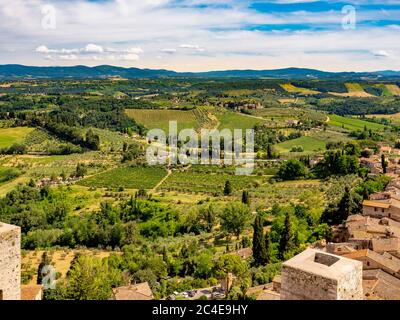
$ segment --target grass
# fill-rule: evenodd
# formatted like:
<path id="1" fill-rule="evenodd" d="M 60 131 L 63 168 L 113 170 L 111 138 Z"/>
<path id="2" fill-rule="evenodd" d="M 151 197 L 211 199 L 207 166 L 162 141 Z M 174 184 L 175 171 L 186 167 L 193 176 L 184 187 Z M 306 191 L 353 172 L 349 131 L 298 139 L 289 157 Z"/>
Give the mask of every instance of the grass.
<path id="1" fill-rule="evenodd" d="M 348 130 L 353 131 L 364 130 L 365 126 L 368 130 L 370 129 L 374 131 L 383 131 L 385 128 L 385 126 L 381 124 L 361 120 L 353 118 L 349 118 L 336 115 L 329 115 L 330 119 L 329 124 L 333 126 L 341 127 Z"/>
<path id="2" fill-rule="evenodd" d="M 277 151 L 283 154 L 294 154 L 292 155 L 300 154 L 304 155 L 311 154 L 317 152 L 326 150 L 326 143 L 319 139 L 312 137 L 308 136 L 304 136 L 299 138 L 291 140 L 286 141 L 275 145 Z M 298 147 L 301 146 L 304 151 L 299 153 L 297 152 L 290 152 L 293 147 Z"/>
<path id="3" fill-rule="evenodd" d="M 22 143 L 27 135 L 34 130 L 33 128 L 23 127 L 17 127 L 13 128 L 4 128 L 0 129 L 0 148 L 4 148 L 9 147 L 15 143 Z"/>
<path id="4" fill-rule="evenodd" d="M 116 188 L 121 187 L 129 189 L 152 189 L 165 177 L 167 173 L 165 169 L 153 167 L 120 167 L 122 168 L 117 168 L 104 172 L 95 175 L 82 180 L 77 184 L 88 187 L 111 188 Z"/>
<path id="5" fill-rule="evenodd" d="M 134 119 L 138 123 L 142 124 L 149 129 L 153 129 L 158 128 L 163 130 L 168 133 L 169 129 L 169 121 L 177 121 L 178 125 L 178 131 L 187 128 L 192 128 L 197 129 L 199 125 L 193 110 L 178 110 L 140 109 L 127 109 L 126 112 L 128 116 Z"/>
<path id="6" fill-rule="evenodd" d="M 243 129 L 241 130 L 252 129 L 256 125 L 261 124 L 266 122 L 264 120 L 255 118 L 241 114 L 228 111 L 224 111 L 222 112 L 218 112 L 216 115 L 219 121 L 218 130 L 227 129 L 233 130 L 236 129 Z"/>
<path id="7" fill-rule="evenodd" d="M 297 87 L 292 84 L 288 83 L 289 84 L 281 84 L 281 87 L 285 90 L 290 93 L 296 93 L 308 95 L 317 94 L 319 94 L 319 92 L 305 88 Z"/>

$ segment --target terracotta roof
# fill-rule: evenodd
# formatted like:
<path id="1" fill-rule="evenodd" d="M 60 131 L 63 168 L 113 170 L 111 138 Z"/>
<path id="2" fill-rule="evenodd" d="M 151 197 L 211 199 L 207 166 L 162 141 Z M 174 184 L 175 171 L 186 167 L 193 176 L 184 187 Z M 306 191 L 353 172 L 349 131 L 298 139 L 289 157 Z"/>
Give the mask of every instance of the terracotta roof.
<path id="1" fill-rule="evenodd" d="M 154 298 L 152 291 L 148 283 L 144 281 L 144 283 L 137 284 L 123 287 L 120 287 L 113 289 L 113 295 L 115 300 L 153 300 Z"/>
<path id="2" fill-rule="evenodd" d="M 376 207 L 380 208 L 384 208 L 388 209 L 390 207 L 390 203 L 378 202 L 376 201 L 364 200 L 363 203 L 364 206 Z"/>
<path id="3" fill-rule="evenodd" d="M 22 285 L 21 288 L 21 300 L 42 300 L 43 290 L 43 285 Z"/>

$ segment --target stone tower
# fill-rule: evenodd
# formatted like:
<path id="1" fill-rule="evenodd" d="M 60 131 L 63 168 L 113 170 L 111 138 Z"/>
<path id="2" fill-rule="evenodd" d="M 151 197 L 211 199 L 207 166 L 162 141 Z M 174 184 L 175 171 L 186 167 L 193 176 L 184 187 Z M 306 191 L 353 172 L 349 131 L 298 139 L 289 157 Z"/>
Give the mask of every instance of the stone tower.
<path id="1" fill-rule="evenodd" d="M 281 293 L 281 300 L 363 300 L 362 273 L 362 263 L 357 261 L 311 249 L 308 249 L 284 263 L 282 267 L 281 284 L 280 295 Z"/>
<path id="2" fill-rule="evenodd" d="M 21 252 L 20 248 L 21 242 L 21 233 L 19 227 L 6 224 L 0 222 L 0 300 L 20 300 L 21 294 L 21 288 L 20 284 L 21 280 Z"/>

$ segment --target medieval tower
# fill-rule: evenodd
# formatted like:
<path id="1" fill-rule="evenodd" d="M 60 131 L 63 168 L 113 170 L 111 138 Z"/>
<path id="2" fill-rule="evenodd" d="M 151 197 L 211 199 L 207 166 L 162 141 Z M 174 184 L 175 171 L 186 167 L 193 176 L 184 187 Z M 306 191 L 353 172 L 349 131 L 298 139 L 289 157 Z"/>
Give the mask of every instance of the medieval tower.
<path id="1" fill-rule="evenodd" d="M 21 232 L 19 227 L 6 224 L 0 222 L 0 300 L 20 300 L 21 294 L 21 288 L 20 284 L 21 280 L 21 252 L 20 248 L 21 242 Z"/>

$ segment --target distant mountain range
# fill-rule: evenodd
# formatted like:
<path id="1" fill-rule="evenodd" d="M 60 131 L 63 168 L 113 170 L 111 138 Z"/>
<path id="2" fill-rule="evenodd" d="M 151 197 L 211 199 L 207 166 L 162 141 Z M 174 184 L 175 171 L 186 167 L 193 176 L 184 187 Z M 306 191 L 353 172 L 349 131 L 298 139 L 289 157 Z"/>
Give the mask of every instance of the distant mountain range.
<path id="1" fill-rule="evenodd" d="M 238 70 L 216 71 L 192 73 L 193 72 L 178 72 L 160 69 L 161 70 L 150 69 L 126 68 L 104 65 L 94 67 L 82 66 L 60 67 L 38 67 L 13 64 L 7 65 L 0 65 L 0 80 L 15 79 L 83 79 L 104 79 L 114 77 L 118 77 L 131 79 L 138 78 L 182 77 L 186 77 L 193 78 L 197 77 L 208 78 L 265 78 L 288 79 L 325 79 L 334 78 L 357 79 L 370 78 L 374 79 L 385 78 L 400 78 L 400 71 L 393 71 L 389 70 L 373 72 L 327 72 L 313 69 L 297 68 L 290 68 L 270 70 Z"/>

